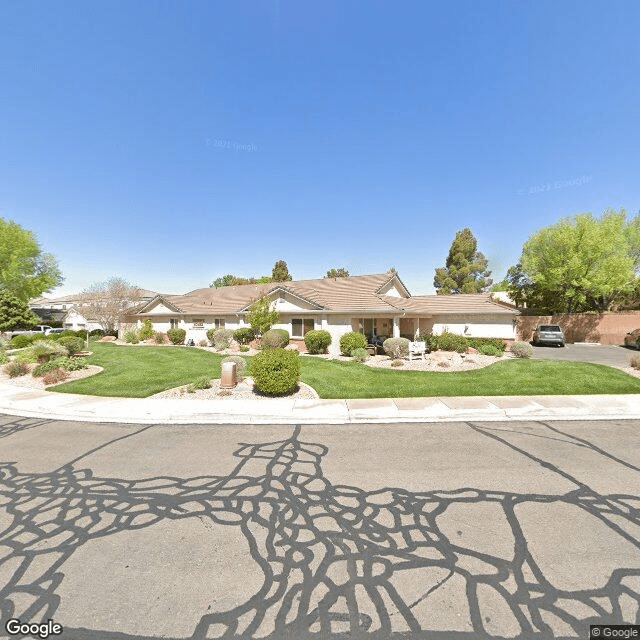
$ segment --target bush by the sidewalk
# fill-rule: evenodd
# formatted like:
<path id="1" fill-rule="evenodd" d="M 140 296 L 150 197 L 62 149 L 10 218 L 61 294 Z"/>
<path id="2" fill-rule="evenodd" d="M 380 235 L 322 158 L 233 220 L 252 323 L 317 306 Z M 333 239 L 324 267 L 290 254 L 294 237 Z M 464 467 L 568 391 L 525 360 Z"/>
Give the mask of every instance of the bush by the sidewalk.
<path id="1" fill-rule="evenodd" d="M 326 353 L 329 345 L 331 344 L 331 334 L 325 330 L 309 330 L 304 336 L 305 344 L 309 354 L 317 354 Z"/>
<path id="2" fill-rule="evenodd" d="M 186 336 L 186 330 L 179 328 L 172 328 L 167 331 L 167 335 L 172 344 L 176 345 L 183 344 L 185 340 Z"/>
<path id="3" fill-rule="evenodd" d="M 630 358 L 630 366 L 635 369 L 640 369 L 640 355 L 635 355 Z"/>
<path id="4" fill-rule="evenodd" d="M 366 349 L 367 343 L 367 339 L 363 334 L 356 332 L 349 332 L 340 337 L 340 349 L 342 356 L 351 357 L 354 350 L 360 348 Z"/>
<path id="5" fill-rule="evenodd" d="M 258 390 L 267 395 L 283 395 L 295 389 L 299 379 L 301 371 L 300 357 L 298 351 L 288 350 L 281 349 L 265 349 L 254 357 L 250 365 L 250 373 Z"/>

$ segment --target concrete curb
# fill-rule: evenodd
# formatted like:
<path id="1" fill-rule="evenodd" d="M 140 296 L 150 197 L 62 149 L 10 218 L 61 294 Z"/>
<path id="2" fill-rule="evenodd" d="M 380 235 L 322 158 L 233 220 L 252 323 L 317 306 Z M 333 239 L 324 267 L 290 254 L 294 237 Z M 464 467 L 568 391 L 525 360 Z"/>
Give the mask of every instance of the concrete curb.
<path id="1" fill-rule="evenodd" d="M 245 400 L 145 399 L 112 398 L 56 393 L 0 384 L 0 413 L 24 417 L 74 421 L 143 424 L 342 424 L 478 421 L 537 420 L 569 420 L 640 419 L 640 395 L 528 396 L 498 396 L 330 400 L 294 399 Z"/>

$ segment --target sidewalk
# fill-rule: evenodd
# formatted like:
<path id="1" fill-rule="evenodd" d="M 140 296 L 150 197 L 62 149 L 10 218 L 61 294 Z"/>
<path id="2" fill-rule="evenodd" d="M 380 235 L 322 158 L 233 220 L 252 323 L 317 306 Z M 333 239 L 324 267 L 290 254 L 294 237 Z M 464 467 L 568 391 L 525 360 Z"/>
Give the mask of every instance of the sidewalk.
<path id="1" fill-rule="evenodd" d="M 516 396 L 500 396 L 332 400 L 287 399 L 283 398 L 244 400 L 225 398 L 217 400 L 167 399 L 129 399 L 67 394 L 41 391 L 0 383 L 0 413 L 26 417 L 93 422 L 199 424 L 243 423 L 262 424 L 315 424 L 420 422 L 534 420 L 557 420 L 640 419 L 640 395 Z"/>

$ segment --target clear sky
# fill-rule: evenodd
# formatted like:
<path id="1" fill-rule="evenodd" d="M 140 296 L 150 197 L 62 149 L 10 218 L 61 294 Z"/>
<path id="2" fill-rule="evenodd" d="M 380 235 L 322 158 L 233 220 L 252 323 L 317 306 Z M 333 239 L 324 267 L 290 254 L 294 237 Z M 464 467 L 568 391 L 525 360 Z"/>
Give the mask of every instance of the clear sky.
<path id="1" fill-rule="evenodd" d="M 442 266 L 456 231 L 470 226 L 498 281 L 519 256 L 524 242 L 536 231 L 574 213 L 624 207 L 632 215 L 640 209 L 640 4 L 637 0 L 442 1 L 300 0 L 145 2 L 0 2 L 0 216 L 33 231 L 44 249 L 56 256 L 67 280 L 54 294 L 73 293 L 115 274 L 148 289 L 176 294 L 204 286 L 225 273 L 247 276 L 269 275 L 276 260 L 284 258 L 294 279 L 322 277 L 330 267 L 347 267 L 353 275 L 384 272 L 393 265 L 413 294 L 433 293 L 434 268 Z"/>

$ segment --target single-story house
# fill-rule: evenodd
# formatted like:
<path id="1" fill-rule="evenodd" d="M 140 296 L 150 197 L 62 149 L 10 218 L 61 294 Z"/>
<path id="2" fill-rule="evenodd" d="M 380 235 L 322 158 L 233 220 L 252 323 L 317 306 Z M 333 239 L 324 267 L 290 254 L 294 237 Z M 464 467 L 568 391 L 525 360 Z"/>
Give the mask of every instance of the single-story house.
<path id="1" fill-rule="evenodd" d="M 266 296 L 280 315 L 280 321 L 273 328 L 285 329 L 300 349 L 304 349 L 304 335 L 311 329 L 328 330 L 332 337 L 331 353 L 338 353 L 340 337 L 351 330 L 370 335 L 413 338 L 417 332 L 438 334 L 448 331 L 471 337 L 490 337 L 516 340 L 516 321 L 519 311 L 508 305 L 494 301 L 490 294 L 476 294 L 412 296 L 395 270 L 383 274 L 307 280 L 198 289 L 182 295 L 158 295 L 129 315 L 121 327 L 121 332 L 129 326 L 141 326 L 144 320 L 151 319 L 155 331 L 165 332 L 171 328 L 184 328 L 187 332 L 187 340 L 205 340 L 208 329 L 224 327 L 233 330 L 250 325 L 245 318 L 253 302 Z"/>

